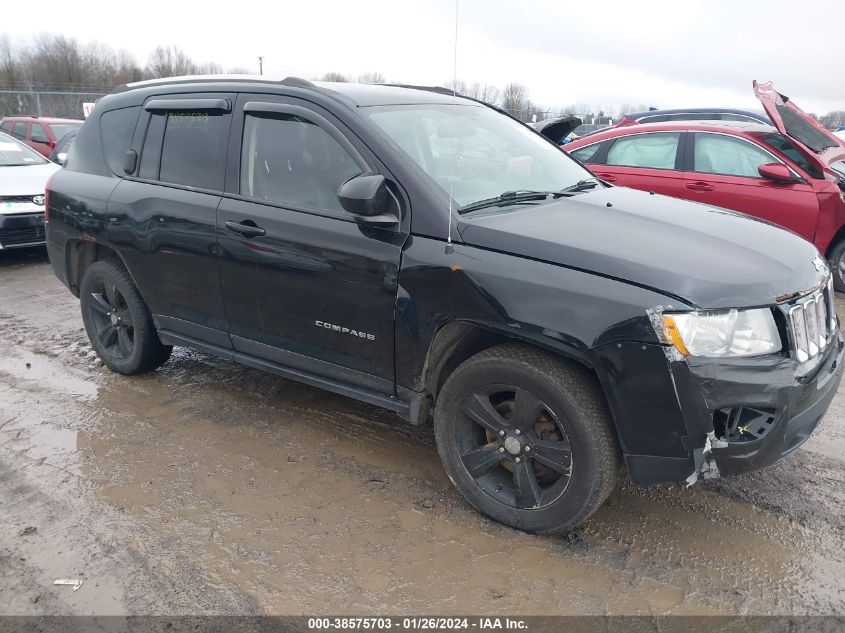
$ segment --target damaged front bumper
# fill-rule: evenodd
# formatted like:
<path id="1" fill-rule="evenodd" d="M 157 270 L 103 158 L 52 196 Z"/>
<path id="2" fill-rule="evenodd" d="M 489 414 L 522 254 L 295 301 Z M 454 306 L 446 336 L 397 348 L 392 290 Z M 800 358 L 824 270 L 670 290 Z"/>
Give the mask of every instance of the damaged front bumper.
<path id="1" fill-rule="evenodd" d="M 842 377 L 843 367 L 843 341 L 837 324 L 823 353 L 815 357 L 811 368 L 799 364 L 791 353 L 741 358 L 716 358 L 684 357 L 662 344 L 614 342 L 594 348 L 595 364 L 612 412 L 627 469 L 632 480 L 642 486 L 665 482 L 694 482 L 700 479 L 736 473 L 767 466 L 796 448 L 808 438 L 830 405 Z"/>
<path id="2" fill-rule="evenodd" d="M 807 440 L 827 410 L 842 378 L 843 340 L 837 329 L 823 357 L 810 374 L 800 376 L 795 360 L 784 356 L 732 359 L 689 358 L 669 363 L 688 434 L 684 442 L 692 455 L 693 468 L 686 480 L 689 485 L 700 479 L 738 473 L 767 466 L 795 449 Z"/>

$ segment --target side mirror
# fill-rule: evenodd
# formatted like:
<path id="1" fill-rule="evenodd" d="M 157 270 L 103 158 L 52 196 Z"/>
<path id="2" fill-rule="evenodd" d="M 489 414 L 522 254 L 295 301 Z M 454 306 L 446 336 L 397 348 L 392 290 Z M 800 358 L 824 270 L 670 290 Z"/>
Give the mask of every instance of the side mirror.
<path id="1" fill-rule="evenodd" d="M 778 182 L 789 182 L 794 180 L 793 175 L 787 166 L 781 163 L 770 163 L 768 164 L 763 164 L 758 166 L 758 173 L 764 178 Z"/>
<path id="2" fill-rule="evenodd" d="M 56 160 L 57 164 L 64 166 L 66 162 L 67 158 L 67 152 L 59 152 L 57 155 Z"/>
<path id="3" fill-rule="evenodd" d="M 397 217 L 390 213 L 390 196 L 385 178 L 381 175 L 360 175 L 352 178 L 341 185 L 338 192 L 338 197 L 343 209 L 355 216 L 356 221 L 366 224 L 381 224 L 386 225 L 399 223 Z"/>
<path id="4" fill-rule="evenodd" d="M 138 154 L 133 150 L 128 150 L 125 155 L 123 168 L 124 172 L 128 175 L 134 174 L 137 164 Z"/>

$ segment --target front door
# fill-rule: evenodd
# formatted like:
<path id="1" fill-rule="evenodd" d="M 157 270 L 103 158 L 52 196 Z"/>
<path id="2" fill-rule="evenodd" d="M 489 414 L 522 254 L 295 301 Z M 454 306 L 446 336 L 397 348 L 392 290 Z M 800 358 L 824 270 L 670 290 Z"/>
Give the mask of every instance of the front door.
<path id="1" fill-rule="evenodd" d="M 372 172 L 390 177 L 374 157 L 342 123 L 325 110 L 301 100 L 267 95 L 240 95 L 237 105 L 230 143 L 226 190 L 219 209 L 217 230 L 221 251 L 221 278 L 226 316 L 234 349 L 287 367 L 392 394 L 394 377 L 393 350 L 394 309 L 401 252 L 410 225 L 406 216 L 398 227 L 360 226 L 340 205 L 336 194 L 341 184 L 355 175 Z M 402 193 L 391 183 L 399 207 Z"/>
<path id="2" fill-rule="evenodd" d="M 685 174 L 684 186 L 687 199 L 737 211 L 766 220 L 791 230 L 808 240 L 813 240 L 819 212 L 818 199 L 811 185 L 798 178 L 793 182 L 777 182 L 761 177 L 758 171 L 759 165 L 780 161 L 772 154 L 750 141 L 731 135 L 706 132 L 698 132 L 693 135 L 691 151 L 686 153 L 692 162 Z"/>

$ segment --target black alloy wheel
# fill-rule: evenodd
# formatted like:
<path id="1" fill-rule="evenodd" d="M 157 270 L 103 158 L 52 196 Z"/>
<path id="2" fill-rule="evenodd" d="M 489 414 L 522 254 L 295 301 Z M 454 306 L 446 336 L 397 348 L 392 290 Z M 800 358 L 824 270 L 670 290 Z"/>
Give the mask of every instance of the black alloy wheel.
<path id="1" fill-rule="evenodd" d="M 479 487 L 492 497 L 504 504 L 519 509 L 539 508 L 550 504 L 563 494 L 571 480 L 573 464 L 571 445 L 564 429 L 557 417 L 537 396 L 525 389 L 511 385 L 499 384 L 485 386 L 474 391 L 464 399 L 457 437 L 458 447 L 462 462 Z"/>
<path id="2" fill-rule="evenodd" d="M 130 356 L 135 344 L 134 336 L 135 332 L 133 317 L 125 299 L 114 283 L 103 280 L 98 282 L 90 292 L 90 298 L 91 318 L 94 325 L 97 338 L 105 350 L 116 359 L 125 359 Z"/>

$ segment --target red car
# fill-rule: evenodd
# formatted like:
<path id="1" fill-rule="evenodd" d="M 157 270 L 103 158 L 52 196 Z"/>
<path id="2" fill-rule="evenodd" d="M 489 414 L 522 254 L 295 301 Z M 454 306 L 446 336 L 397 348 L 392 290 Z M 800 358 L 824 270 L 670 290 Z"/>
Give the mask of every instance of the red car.
<path id="1" fill-rule="evenodd" d="M 0 122 L 0 130 L 28 145 L 43 155 L 48 158 L 59 141 L 68 133 L 79 129 L 85 121 L 69 119 L 23 116 L 11 116 L 3 118 Z"/>
<path id="2" fill-rule="evenodd" d="M 614 184 L 646 190 L 739 211 L 785 227 L 814 243 L 830 262 L 837 290 L 845 291 L 845 144 L 772 88 L 755 82 L 754 89 L 774 125 L 734 121 L 691 121 L 641 124 L 610 129 L 571 142 L 563 147 L 591 169 L 599 178 Z"/>

